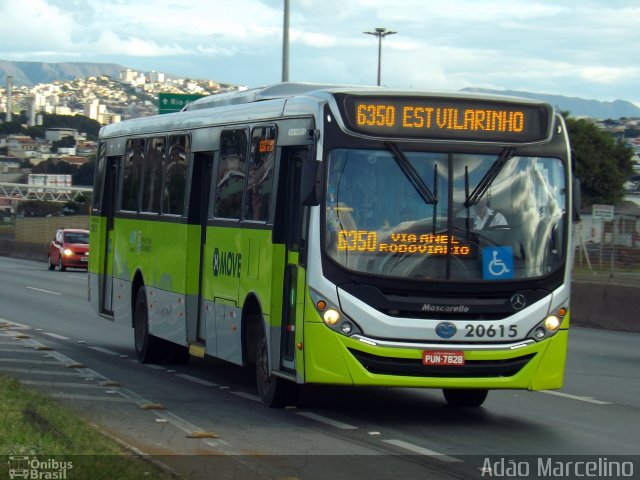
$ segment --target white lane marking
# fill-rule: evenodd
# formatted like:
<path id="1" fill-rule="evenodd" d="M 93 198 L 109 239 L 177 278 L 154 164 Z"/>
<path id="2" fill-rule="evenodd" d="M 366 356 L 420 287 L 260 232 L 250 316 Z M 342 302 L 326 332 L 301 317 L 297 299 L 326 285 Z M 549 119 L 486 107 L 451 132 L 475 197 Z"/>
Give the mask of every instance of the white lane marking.
<path id="1" fill-rule="evenodd" d="M 186 374 L 176 374 L 177 377 L 180 377 L 195 383 L 200 384 L 206 386 L 215 387 L 219 386 L 218 385 L 212 382 L 193 376 Z"/>
<path id="2" fill-rule="evenodd" d="M 580 401 L 597 405 L 610 405 L 614 403 L 598 400 L 593 397 L 578 396 L 569 394 L 562 392 L 553 391 L 549 390 L 541 390 L 540 393 L 543 393 Z"/>
<path id="3" fill-rule="evenodd" d="M 20 380 L 20 383 L 27 385 L 40 386 L 44 386 L 66 388 L 71 388 L 94 389 L 104 389 L 105 387 L 100 385 L 96 385 L 83 383 L 59 382 L 51 381 L 21 380 Z"/>
<path id="4" fill-rule="evenodd" d="M 49 365 L 59 365 L 59 362 L 52 360 L 32 360 L 28 359 L 8 358 L 0 358 L 0 362 L 11 362 L 21 364 L 26 364 Z"/>
<path id="5" fill-rule="evenodd" d="M 104 353 L 115 356 L 119 356 L 120 354 L 117 352 L 100 347 L 92 346 L 87 347 L 98 352 Z"/>
<path id="6" fill-rule="evenodd" d="M 237 391 L 232 391 L 230 393 L 242 398 L 250 400 L 256 402 L 260 403 L 262 401 L 261 400 L 258 396 L 243 392 Z"/>
<path id="7" fill-rule="evenodd" d="M 62 293 L 56 292 L 51 291 L 34 287 L 27 287 L 25 288 L 33 290 L 56 295 L 62 295 Z"/>
<path id="8" fill-rule="evenodd" d="M 2 322 L 10 328 L 13 329 L 16 327 L 18 327 L 22 329 L 28 329 L 32 328 L 30 327 L 29 326 L 5 319 L 0 317 L 0 321 Z"/>
<path id="9" fill-rule="evenodd" d="M 296 414 L 304 417 L 313 420 L 332 426 L 339 429 L 346 430 L 351 430 L 358 429 L 358 427 L 354 426 L 326 417 L 310 412 L 296 412 Z"/>
<path id="10" fill-rule="evenodd" d="M 110 397 L 75 394 L 52 393 L 51 392 L 50 396 L 57 399 L 83 400 L 94 401 L 116 402 L 119 403 L 136 403 L 135 400 L 129 398 L 123 397 L 116 397 L 108 396 Z"/>
<path id="11" fill-rule="evenodd" d="M 57 339 L 64 340 L 70 340 L 70 338 L 57 334 L 49 332 L 43 332 L 43 334 Z"/>
<path id="12" fill-rule="evenodd" d="M 146 367 L 158 370 L 165 370 L 166 368 L 162 366 L 153 364 L 144 364 Z M 137 361 L 135 360 L 131 360 L 135 362 Z"/>
<path id="13" fill-rule="evenodd" d="M 58 376 L 77 376 L 80 375 L 76 372 L 61 372 L 49 370 L 25 369 L 20 368 L 16 368 L 0 367 L 0 371 L 14 373 L 19 373 L 38 374 Z"/>
<path id="14" fill-rule="evenodd" d="M 25 348 L 18 349 L 4 348 L 0 348 L 0 352 L 7 353 L 32 353 L 25 350 Z M 15 342 L 11 342 L 14 344 L 15 346 Z"/>
<path id="15" fill-rule="evenodd" d="M 453 457 L 406 442 L 401 440 L 391 439 L 389 440 L 382 440 L 383 442 L 391 444 L 403 449 L 410 451 L 417 454 L 422 455 L 429 456 L 444 462 L 449 463 L 458 463 L 463 462 L 463 460 Z"/>

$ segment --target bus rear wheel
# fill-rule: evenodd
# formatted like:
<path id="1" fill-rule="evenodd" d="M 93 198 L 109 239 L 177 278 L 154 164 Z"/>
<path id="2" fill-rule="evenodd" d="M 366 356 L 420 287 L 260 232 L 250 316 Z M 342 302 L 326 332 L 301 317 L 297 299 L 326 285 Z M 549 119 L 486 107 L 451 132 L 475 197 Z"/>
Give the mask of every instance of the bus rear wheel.
<path id="1" fill-rule="evenodd" d="M 489 391 L 485 389 L 443 389 L 443 393 L 448 405 L 456 407 L 480 407 L 486 399 Z"/>
<path id="2" fill-rule="evenodd" d="M 264 404 L 273 408 L 281 408 L 290 405 L 294 405 L 297 401 L 299 391 L 298 385 L 291 381 L 272 375 L 271 374 L 269 365 L 267 341 L 263 333 L 256 347 L 256 377 L 259 396 Z"/>
<path id="3" fill-rule="evenodd" d="M 138 360 L 142 363 L 159 363 L 162 359 L 162 340 L 149 334 L 148 317 L 148 308 L 147 304 L 146 291 L 144 287 L 140 287 L 137 294 L 134 312 L 134 331 L 135 349 Z"/>

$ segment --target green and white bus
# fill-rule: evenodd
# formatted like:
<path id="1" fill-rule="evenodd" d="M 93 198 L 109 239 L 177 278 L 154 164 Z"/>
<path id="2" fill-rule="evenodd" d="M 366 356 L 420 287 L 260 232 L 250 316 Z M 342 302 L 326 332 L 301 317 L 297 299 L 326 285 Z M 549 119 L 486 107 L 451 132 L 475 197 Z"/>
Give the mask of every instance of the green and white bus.
<path id="1" fill-rule="evenodd" d="M 491 389 L 556 389 L 562 386 L 569 326 L 572 171 L 569 141 L 563 118 L 547 104 L 528 100 L 357 87 L 286 83 L 261 88 L 206 97 L 187 105 L 181 112 L 131 120 L 103 127 L 100 134 L 90 230 L 89 299 L 100 315 L 133 327 L 137 357 L 142 362 L 184 362 L 191 356 L 212 356 L 235 364 L 255 366 L 259 396 L 270 407 L 291 403 L 302 384 L 441 388 L 449 405 L 480 406 Z"/>

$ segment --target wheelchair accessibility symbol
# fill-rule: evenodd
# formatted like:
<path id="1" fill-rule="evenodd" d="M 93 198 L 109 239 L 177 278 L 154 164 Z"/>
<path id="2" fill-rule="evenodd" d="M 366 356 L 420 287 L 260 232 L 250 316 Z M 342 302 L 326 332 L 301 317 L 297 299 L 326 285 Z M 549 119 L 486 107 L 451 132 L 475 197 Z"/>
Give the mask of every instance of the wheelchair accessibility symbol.
<path id="1" fill-rule="evenodd" d="M 482 250 L 483 268 L 483 279 L 509 279 L 513 278 L 513 252 L 512 247 L 487 247 Z"/>

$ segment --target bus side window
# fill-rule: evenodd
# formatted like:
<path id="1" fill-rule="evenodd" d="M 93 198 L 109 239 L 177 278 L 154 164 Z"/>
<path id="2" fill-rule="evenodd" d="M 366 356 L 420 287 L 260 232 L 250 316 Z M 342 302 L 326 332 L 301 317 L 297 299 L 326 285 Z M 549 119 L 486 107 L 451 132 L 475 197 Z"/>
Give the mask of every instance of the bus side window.
<path id="1" fill-rule="evenodd" d="M 123 210 L 137 212 L 138 208 L 139 195 L 141 187 L 141 180 L 143 171 L 144 157 L 144 139 L 140 138 L 126 140 L 127 143 L 123 167 L 123 173 L 120 203 L 120 208 Z"/>
<path id="2" fill-rule="evenodd" d="M 165 159 L 165 137 L 148 138 L 147 144 L 143 182 L 141 211 L 152 213 L 160 213 L 160 200 L 162 185 L 163 170 Z"/>
<path id="3" fill-rule="evenodd" d="M 233 219 L 240 219 L 242 208 L 242 200 L 246 171 L 246 163 L 248 142 L 246 129 L 224 130 L 221 135 L 221 150 L 216 182 L 214 209 L 214 217 Z"/>
<path id="4" fill-rule="evenodd" d="M 273 186 L 276 139 L 276 127 L 260 127 L 254 129 L 251 140 L 251 153 L 248 165 L 247 184 L 247 195 L 244 204 L 244 219 L 264 222 L 268 220 L 269 214 L 269 208 Z"/>
<path id="5" fill-rule="evenodd" d="M 185 196 L 190 149 L 189 136 L 185 135 L 169 136 L 168 149 L 168 154 L 165 160 L 167 163 L 165 171 L 165 176 L 162 201 L 162 214 L 183 215 L 185 204 Z"/>
<path id="6" fill-rule="evenodd" d="M 94 185 L 95 193 L 93 196 L 93 211 L 98 212 L 102 211 L 103 207 L 102 203 L 105 185 L 104 185 L 106 162 L 106 142 L 99 142 L 94 178 Z"/>

